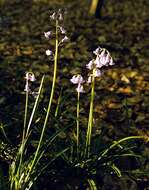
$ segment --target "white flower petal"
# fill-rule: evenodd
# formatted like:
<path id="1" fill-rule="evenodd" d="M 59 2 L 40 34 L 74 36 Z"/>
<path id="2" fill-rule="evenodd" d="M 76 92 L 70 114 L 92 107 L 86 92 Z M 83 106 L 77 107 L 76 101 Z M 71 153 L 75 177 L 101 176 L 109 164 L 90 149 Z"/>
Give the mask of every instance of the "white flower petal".
<path id="1" fill-rule="evenodd" d="M 99 55 L 101 51 L 101 48 L 99 47 L 94 51 L 92 52 L 96 55 Z"/>
<path id="2" fill-rule="evenodd" d="M 49 39 L 49 38 L 52 34 L 52 32 L 50 31 L 46 32 L 44 32 L 44 34 L 45 38 Z"/>
<path id="3" fill-rule="evenodd" d="M 76 91 L 80 93 L 84 93 L 85 92 L 83 86 L 84 85 L 78 84 L 78 88 L 77 86 Z"/>
<path id="4" fill-rule="evenodd" d="M 50 50 L 46 50 L 46 55 L 49 56 L 53 55 L 53 52 Z"/>
<path id="5" fill-rule="evenodd" d="M 94 66 L 94 61 L 96 60 L 91 60 L 86 66 L 87 69 L 92 70 Z"/>
<path id="6" fill-rule="evenodd" d="M 103 66 L 100 60 L 100 58 L 101 57 L 97 56 L 95 62 L 96 68 L 101 68 Z"/>
<path id="7" fill-rule="evenodd" d="M 84 83 L 83 77 L 80 75 L 75 75 L 72 77 L 73 78 L 69 80 L 74 84 L 80 84 Z"/>
<path id="8" fill-rule="evenodd" d="M 62 44 L 64 42 L 66 42 L 70 39 L 66 36 L 61 40 Z"/>

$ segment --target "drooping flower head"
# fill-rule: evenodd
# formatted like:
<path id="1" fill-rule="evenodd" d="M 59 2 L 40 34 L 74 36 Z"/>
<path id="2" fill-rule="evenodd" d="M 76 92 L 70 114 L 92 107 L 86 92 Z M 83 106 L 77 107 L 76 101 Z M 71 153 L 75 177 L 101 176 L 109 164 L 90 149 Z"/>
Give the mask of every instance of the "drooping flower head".
<path id="1" fill-rule="evenodd" d="M 29 81 L 34 82 L 36 79 L 34 73 L 30 72 L 27 72 L 25 77 L 26 81 Z"/>
<path id="2" fill-rule="evenodd" d="M 96 55 L 99 55 L 101 52 L 102 48 L 98 47 L 97 49 L 92 52 Z"/>
<path id="3" fill-rule="evenodd" d="M 85 82 L 82 76 L 80 75 L 74 75 L 70 80 L 73 84 L 77 84 L 78 85 L 76 89 L 77 92 L 80 93 L 81 93 L 85 92 L 82 84 Z"/>
<path id="4" fill-rule="evenodd" d="M 29 83 L 29 81 L 34 82 L 36 79 L 34 73 L 30 72 L 27 72 L 25 76 L 26 82 L 25 86 L 24 91 L 30 93 L 31 91 Z"/>
<path id="5" fill-rule="evenodd" d="M 52 31 L 46 31 L 48 32 L 44 32 L 44 34 L 45 38 L 49 39 L 52 35 Z"/>
<path id="6" fill-rule="evenodd" d="M 92 52 L 96 55 L 96 59 L 91 60 L 86 66 L 89 70 L 98 69 L 102 68 L 104 66 L 114 65 L 113 59 L 112 58 L 108 50 L 107 50 L 103 48 L 98 47 L 95 51 Z"/>
<path id="7" fill-rule="evenodd" d="M 59 26 L 59 27 L 61 34 L 66 34 L 66 30 L 61 26 Z"/>
<path id="8" fill-rule="evenodd" d="M 76 89 L 77 92 L 80 93 L 84 93 L 85 92 L 84 89 L 83 85 L 79 84 L 78 85 Z"/>
<path id="9" fill-rule="evenodd" d="M 90 61 L 89 62 L 86 66 L 87 69 L 92 70 L 94 68 L 94 64 L 95 60 L 94 59 Z"/>
<path id="10" fill-rule="evenodd" d="M 51 15 L 50 16 L 51 20 L 55 20 L 56 18 L 56 12 L 55 12 Z"/>
<path id="11" fill-rule="evenodd" d="M 74 84 L 80 84 L 84 83 L 83 77 L 82 76 L 78 74 L 79 75 L 75 75 L 69 80 Z"/>
<path id="12" fill-rule="evenodd" d="M 31 87 L 31 82 L 34 82 L 36 80 L 35 76 L 33 72 L 27 72 L 25 76 L 26 83 L 25 86 L 24 91 L 27 93 L 31 94 L 36 98 L 38 94 L 38 92 L 36 92 L 32 91 L 30 87 Z"/>
<path id="13" fill-rule="evenodd" d="M 62 46 L 64 42 L 65 43 L 69 41 L 69 39 L 66 34 L 66 31 L 64 27 L 64 23 L 63 21 L 64 19 L 63 14 L 65 14 L 65 12 L 60 9 L 57 11 L 52 13 L 52 15 L 50 12 L 50 16 L 51 22 L 55 22 L 55 27 L 56 25 L 55 31 L 50 31 L 50 30 L 46 32 L 44 32 L 44 34 L 45 38 L 49 40 L 50 38 L 51 40 L 51 42 L 54 37 L 55 37 L 55 41 L 56 39 L 58 43 L 58 48 L 59 48 L 61 44 Z M 54 53 L 55 51 L 51 49 L 47 49 L 45 53 L 46 53 L 47 57 L 48 55 L 49 57 L 52 61 L 54 57 Z"/>
<path id="14" fill-rule="evenodd" d="M 51 21 L 52 20 L 56 20 L 63 21 L 63 13 L 61 9 L 60 8 L 57 12 L 53 12 L 50 16 Z"/>
<path id="15" fill-rule="evenodd" d="M 66 36 L 63 36 L 65 37 L 61 40 L 62 44 L 64 42 L 66 42 L 70 39 Z"/>
<path id="16" fill-rule="evenodd" d="M 47 51 L 46 49 L 46 55 L 48 56 L 52 56 L 53 54 L 53 52 L 52 51 L 48 49 Z"/>
<path id="17" fill-rule="evenodd" d="M 96 58 L 95 63 L 97 68 L 100 68 L 104 66 L 114 65 L 113 59 L 112 58 L 108 50 L 107 50 L 103 48 L 98 47 L 94 52 L 95 55 L 96 53 Z"/>

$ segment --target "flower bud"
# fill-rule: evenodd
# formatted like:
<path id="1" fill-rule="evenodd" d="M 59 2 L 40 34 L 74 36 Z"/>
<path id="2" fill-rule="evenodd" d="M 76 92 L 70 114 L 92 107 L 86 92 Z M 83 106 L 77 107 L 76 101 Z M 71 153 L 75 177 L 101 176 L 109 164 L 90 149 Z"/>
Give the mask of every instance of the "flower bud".
<path id="1" fill-rule="evenodd" d="M 53 54 L 54 53 L 50 50 L 46 50 L 46 55 L 48 56 L 52 56 Z"/>

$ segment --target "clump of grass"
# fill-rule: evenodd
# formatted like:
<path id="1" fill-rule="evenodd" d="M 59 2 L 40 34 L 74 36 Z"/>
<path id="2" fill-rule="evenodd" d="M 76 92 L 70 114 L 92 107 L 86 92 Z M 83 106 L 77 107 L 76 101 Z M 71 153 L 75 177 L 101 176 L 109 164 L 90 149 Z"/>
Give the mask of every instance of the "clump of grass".
<path id="1" fill-rule="evenodd" d="M 89 62 L 86 67 L 89 71 L 89 73 L 86 81 L 81 74 L 77 74 L 72 77 L 70 81 L 77 86 L 76 89 L 77 93 L 76 124 L 76 142 L 69 145 L 54 154 L 53 157 L 45 164 L 41 162 L 48 147 L 53 145 L 54 141 L 57 137 L 67 126 L 53 134 L 49 139 L 44 139 L 45 134 L 51 112 L 51 109 L 55 92 L 57 75 L 58 61 L 59 50 L 60 46 L 69 40 L 63 25 L 63 13 L 59 10 L 50 15 L 51 22 L 54 22 L 55 28 L 54 32 L 52 31 L 46 31 L 44 34 L 45 38 L 49 40 L 54 36 L 55 42 L 55 47 L 54 51 L 51 49 L 47 49 L 45 53 L 48 56 L 49 60 L 54 62 L 53 78 L 50 96 L 44 120 L 41 126 L 41 133 L 37 145 L 34 152 L 28 155 L 28 148 L 31 141 L 32 126 L 36 117 L 36 116 L 40 102 L 45 76 L 42 77 L 38 92 L 32 91 L 32 84 L 36 79 L 33 72 L 27 72 L 25 78 L 25 88 L 26 98 L 24 120 L 22 139 L 19 146 L 18 151 L 10 166 L 9 174 L 10 190 L 29 190 L 38 178 L 54 160 L 61 156 L 66 163 L 68 168 L 77 170 L 78 176 L 83 170 L 83 179 L 90 187 L 90 189 L 97 189 L 94 177 L 100 170 L 103 173 L 114 173 L 121 178 L 123 172 L 115 165 L 115 160 L 123 156 L 131 156 L 138 157 L 138 155 L 134 154 L 132 150 L 133 147 L 129 147 L 129 141 L 137 139 L 143 139 L 145 136 L 132 136 L 126 137 L 117 141 L 113 141 L 111 145 L 101 145 L 99 142 L 95 153 L 92 146 L 95 141 L 92 136 L 94 124 L 93 122 L 94 118 L 94 104 L 96 84 L 96 78 L 102 77 L 102 72 L 106 66 L 107 67 L 114 65 L 113 59 L 109 51 L 103 48 L 99 47 L 93 52 L 96 57 Z M 88 123 L 85 131 L 85 135 L 82 135 L 84 130 L 80 126 L 80 99 L 81 93 L 85 93 L 85 89 L 84 85 L 86 82 L 90 87 L 90 106 L 88 116 Z M 31 114 L 29 115 L 29 95 L 33 95 L 35 99 Z M 57 119 L 60 102 L 60 94 L 55 112 L 55 119 Z M 6 134 L 3 132 L 7 138 Z"/>
<path id="2" fill-rule="evenodd" d="M 114 64 L 113 59 L 108 50 L 104 48 L 99 47 L 93 52 L 96 56 L 96 58 L 91 60 L 86 66 L 89 71 L 87 79 L 88 80 L 84 80 L 81 74 L 74 75 L 70 81 L 74 84 L 78 84 L 76 89 L 77 93 L 77 106 L 76 129 L 76 144 L 74 143 L 70 152 L 70 155 L 67 151 L 63 156 L 64 160 L 67 162 L 72 170 L 77 169 L 79 174 L 80 169 L 84 171 L 84 179 L 92 190 L 97 189 L 96 184 L 94 177 L 97 173 L 101 175 L 105 174 L 109 174 L 113 173 L 120 177 L 122 176 L 122 171 L 116 166 L 115 161 L 121 157 L 134 157 L 139 158 L 140 156 L 135 154 L 133 151 L 134 146 L 130 146 L 130 141 L 138 139 L 145 139 L 145 136 L 131 136 L 123 138 L 117 141 L 113 141 L 111 145 L 105 145 L 97 143 L 96 151 L 92 149 L 93 144 L 98 140 L 93 140 L 92 133 L 94 125 L 93 121 L 94 117 L 94 106 L 95 90 L 96 78 L 100 77 L 101 79 L 103 71 L 105 67 L 113 66 Z M 86 137 L 84 136 L 82 137 L 83 132 L 82 129 L 80 131 L 80 123 L 79 125 L 80 117 L 80 93 L 85 93 L 85 91 L 83 86 L 86 82 L 90 87 L 90 105 L 88 117 L 88 124 L 86 130 Z M 102 139 L 102 132 L 100 138 L 98 139 Z M 80 140 L 80 133 L 82 138 Z"/>
<path id="3" fill-rule="evenodd" d="M 45 132 L 49 118 L 52 103 L 55 90 L 56 78 L 57 74 L 58 56 L 58 51 L 60 44 L 67 42 L 69 38 L 65 34 L 65 29 L 61 25 L 63 21 L 63 16 L 60 10 L 56 13 L 55 11 L 50 17 L 55 24 L 55 32 L 49 31 L 44 33 L 45 38 L 49 39 L 53 35 L 55 35 L 55 50 L 54 54 L 50 49 L 46 50 L 46 54 L 49 58 L 49 59 L 54 61 L 53 81 L 52 84 L 51 91 L 49 99 L 48 107 L 46 111 L 46 115 L 44 121 L 43 126 L 41 126 L 42 130 L 40 136 L 37 147 L 34 153 L 31 154 L 31 156 L 27 157 L 28 143 L 29 145 L 32 130 L 31 128 L 35 118 L 39 103 L 42 92 L 43 85 L 45 76 L 42 77 L 40 85 L 38 92 L 33 92 L 31 89 L 31 83 L 35 81 L 35 75 L 31 72 L 27 72 L 25 78 L 26 82 L 24 91 L 26 92 L 25 114 L 24 115 L 24 125 L 23 129 L 22 140 L 16 156 L 10 167 L 9 173 L 10 189 L 13 190 L 21 190 L 30 189 L 41 173 L 46 169 L 48 165 L 64 152 L 68 149 L 67 148 L 55 154 L 53 158 L 49 160 L 48 164 L 43 166 L 39 171 L 38 167 L 41 160 L 46 150 L 53 142 L 58 135 L 62 130 L 60 130 L 52 136 L 46 141 L 46 149 L 44 146 L 45 143 L 43 141 Z M 28 116 L 29 102 L 29 96 L 34 94 L 35 98 L 35 102 L 30 117 Z M 62 39 L 60 38 L 62 35 Z"/>

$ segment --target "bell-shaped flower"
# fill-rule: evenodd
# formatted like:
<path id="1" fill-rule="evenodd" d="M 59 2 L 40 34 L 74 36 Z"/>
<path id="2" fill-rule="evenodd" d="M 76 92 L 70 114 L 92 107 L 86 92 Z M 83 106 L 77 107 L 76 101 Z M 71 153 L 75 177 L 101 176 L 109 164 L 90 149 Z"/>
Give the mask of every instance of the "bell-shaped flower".
<path id="1" fill-rule="evenodd" d="M 113 61 L 112 57 L 110 57 L 110 60 L 109 65 L 111 66 L 115 64 Z"/>
<path id="2" fill-rule="evenodd" d="M 108 66 L 109 60 L 109 55 L 102 55 L 104 56 L 100 57 L 100 64 L 103 66 Z"/>
<path id="3" fill-rule="evenodd" d="M 96 68 L 101 68 L 103 66 L 100 60 L 101 58 L 97 55 L 95 62 Z"/>
<path id="4" fill-rule="evenodd" d="M 87 82 L 89 85 L 92 81 L 92 76 L 89 76 L 87 80 Z"/>
<path id="5" fill-rule="evenodd" d="M 99 55 L 102 49 L 103 48 L 98 47 L 97 49 L 92 52 L 96 55 Z"/>
<path id="6" fill-rule="evenodd" d="M 95 60 L 94 59 L 90 61 L 86 66 L 87 69 L 92 70 L 94 68 L 94 64 Z"/>
<path id="7" fill-rule="evenodd" d="M 63 19 L 62 12 L 61 14 L 60 12 L 58 18 L 61 22 Z"/>
<path id="8" fill-rule="evenodd" d="M 44 32 L 44 34 L 45 38 L 50 39 L 48 38 L 52 35 L 52 31 L 47 31 L 49 32 Z"/>
<path id="9" fill-rule="evenodd" d="M 51 20 L 55 20 L 56 18 L 56 13 L 55 12 L 51 15 L 50 16 Z"/>
<path id="10" fill-rule="evenodd" d="M 102 48 L 104 49 L 101 49 L 100 54 L 97 55 L 100 57 L 106 56 L 106 49 Z"/>
<path id="11" fill-rule="evenodd" d="M 28 82 L 29 81 L 34 82 L 36 79 L 34 73 L 30 72 L 27 72 L 25 78 Z"/>
<path id="12" fill-rule="evenodd" d="M 83 77 L 80 75 L 75 75 L 69 80 L 74 84 L 80 84 L 84 83 Z"/>
<path id="13" fill-rule="evenodd" d="M 64 42 L 66 42 L 70 39 L 66 36 L 61 40 L 62 44 Z"/>
<path id="14" fill-rule="evenodd" d="M 101 75 L 101 71 L 99 69 L 95 69 L 94 73 L 94 77 L 100 77 Z"/>
<path id="15" fill-rule="evenodd" d="M 48 56 L 52 56 L 53 54 L 54 53 L 50 50 L 46 50 L 46 55 Z"/>
<path id="16" fill-rule="evenodd" d="M 65 34 L 66 32 L 66 30 L 62 27 L 60 26 L 59 28 L 62 34 Z"/>
<path id="17" fill-rule="evenodd" d="M 80 93 L 84 93 L 85 92 L 83 86 L 84 85 L 82 85 L 79 83 L 76 89 L 77 92 Z"/>

